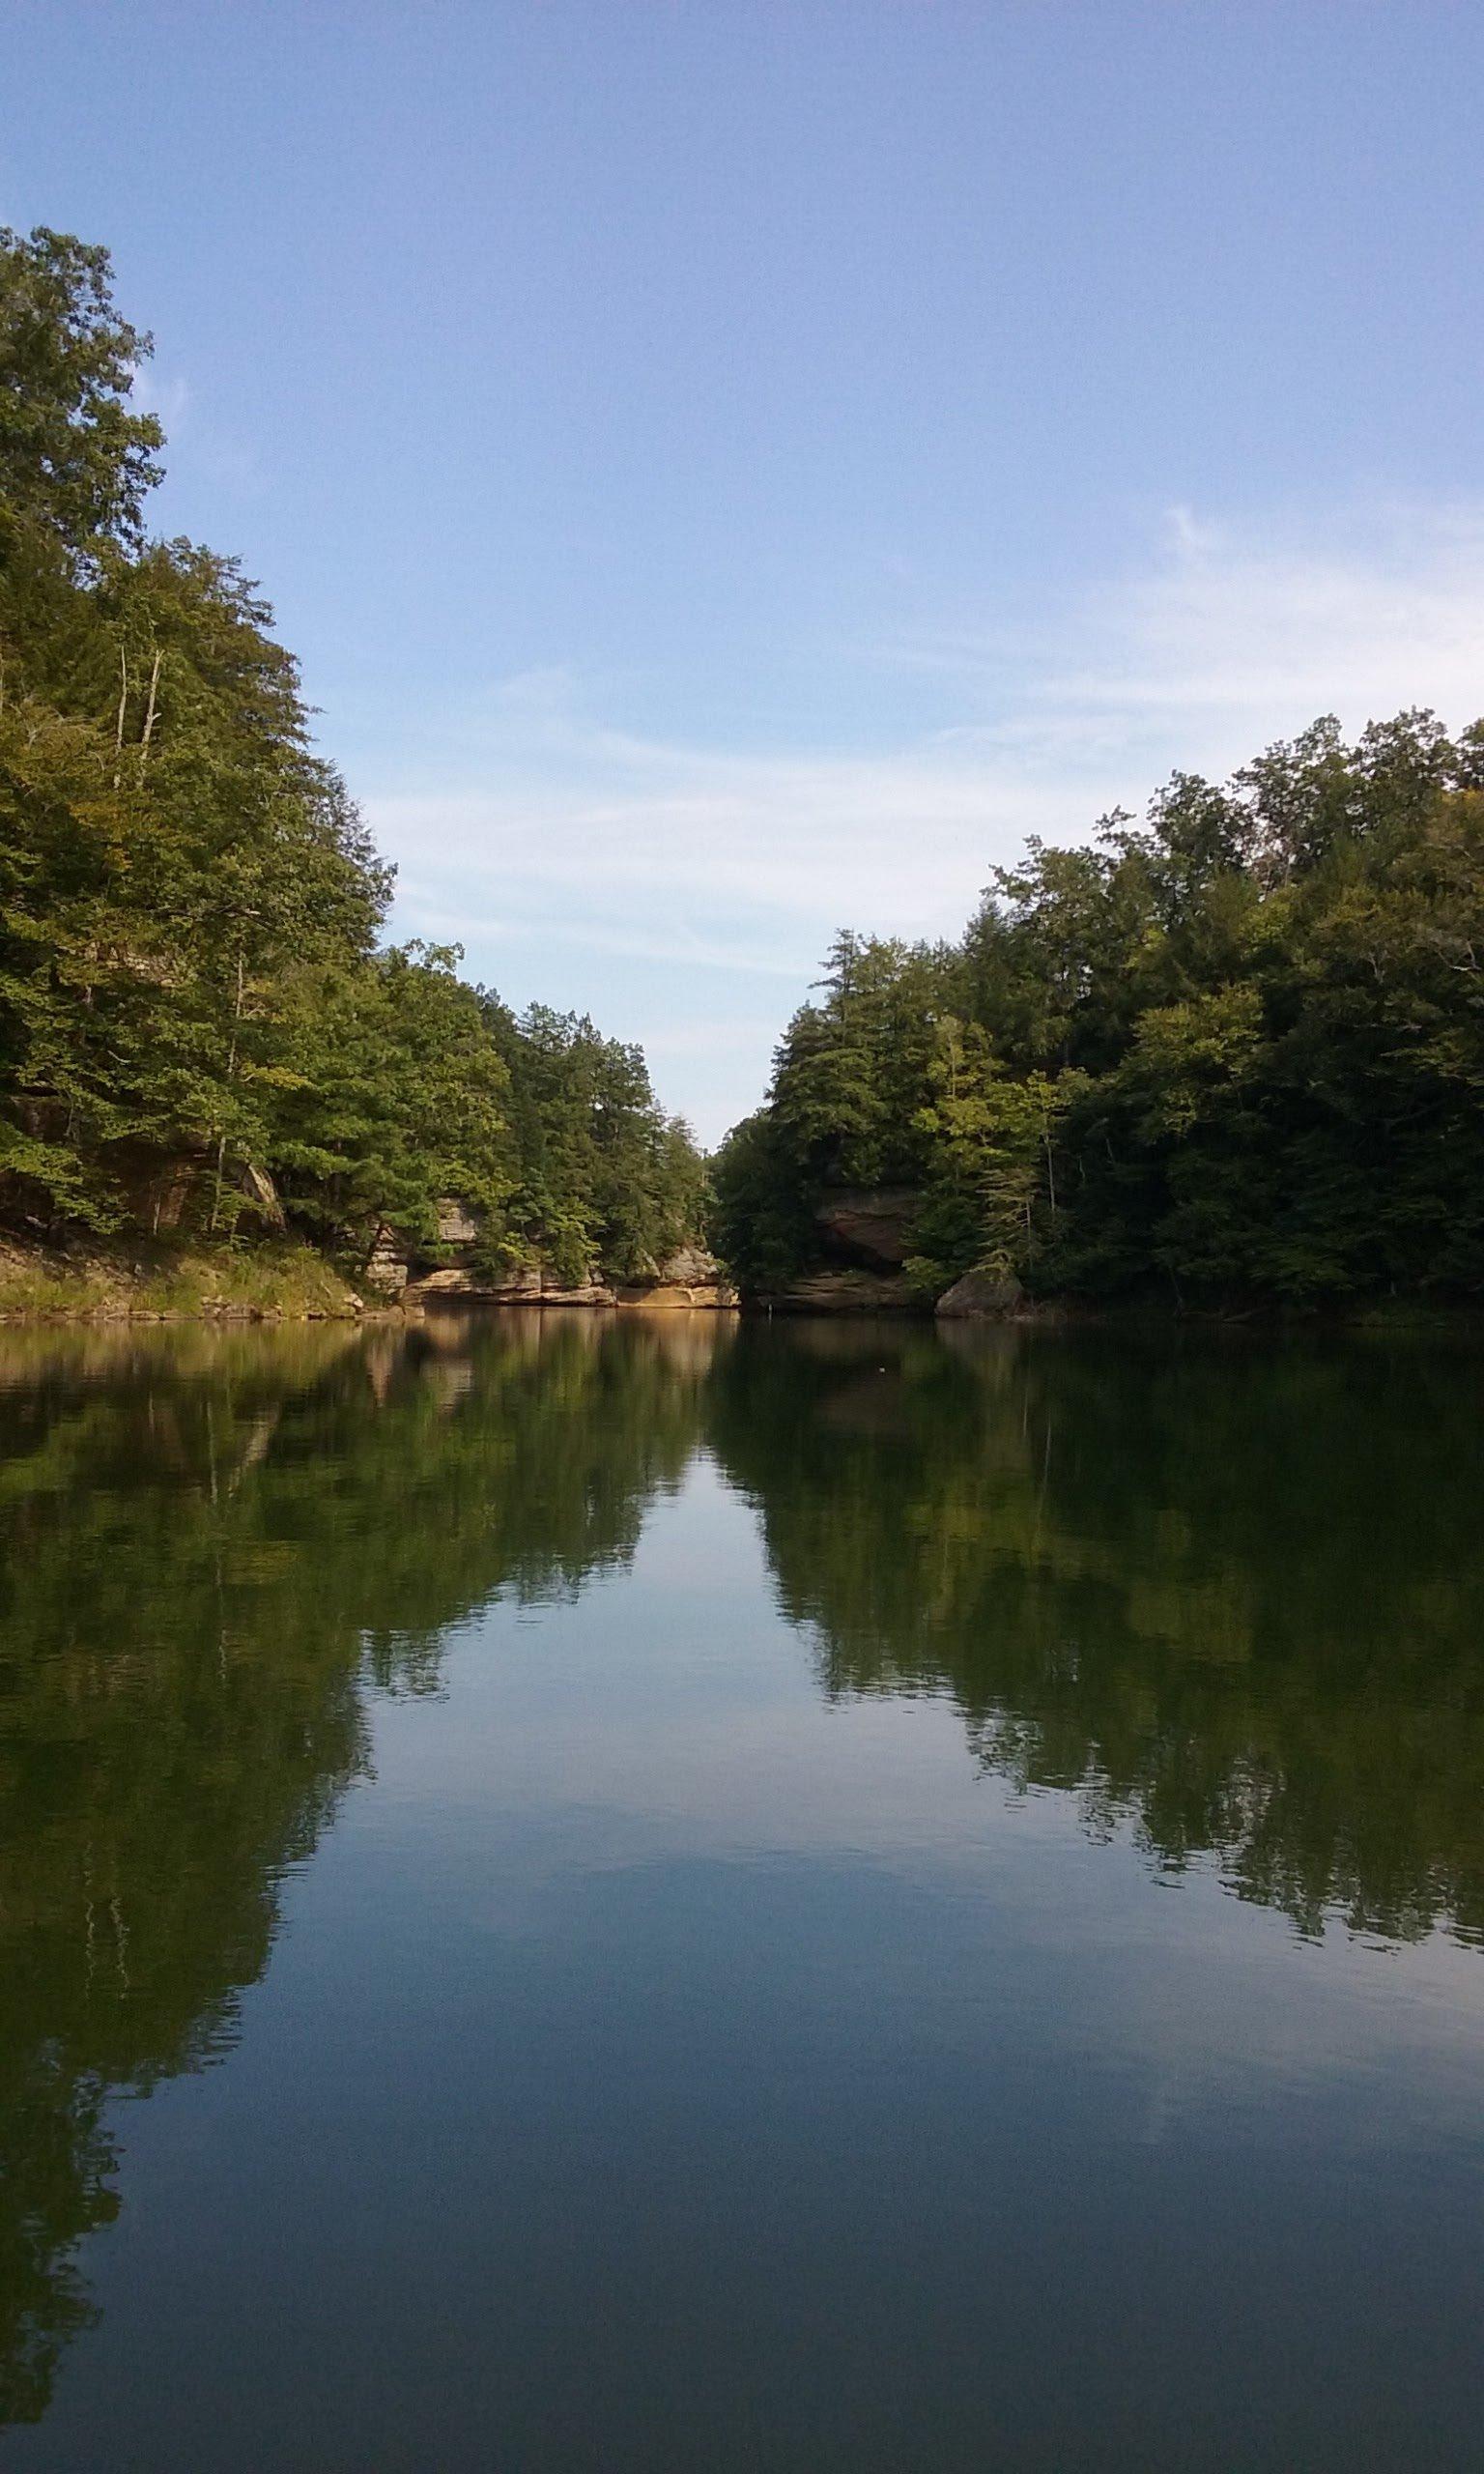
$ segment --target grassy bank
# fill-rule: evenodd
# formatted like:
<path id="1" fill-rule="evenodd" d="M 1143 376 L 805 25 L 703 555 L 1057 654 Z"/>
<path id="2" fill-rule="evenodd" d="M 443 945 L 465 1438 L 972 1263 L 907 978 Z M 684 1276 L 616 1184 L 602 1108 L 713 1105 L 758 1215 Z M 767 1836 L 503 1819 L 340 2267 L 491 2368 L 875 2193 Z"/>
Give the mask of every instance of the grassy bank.
<path id="1" fill-rule="evenodd" d="M 128 1245 L 56 1251 L 0 1240 L 0 1323 L 63 1318 L 100 1321 L 217 1318 L 294 1320 L 351 1317 L 362 1312 L 362 1300 L 325 1257 L 308 1248 L 288 1243 L 253 1245 L 252 1249 Z"/>

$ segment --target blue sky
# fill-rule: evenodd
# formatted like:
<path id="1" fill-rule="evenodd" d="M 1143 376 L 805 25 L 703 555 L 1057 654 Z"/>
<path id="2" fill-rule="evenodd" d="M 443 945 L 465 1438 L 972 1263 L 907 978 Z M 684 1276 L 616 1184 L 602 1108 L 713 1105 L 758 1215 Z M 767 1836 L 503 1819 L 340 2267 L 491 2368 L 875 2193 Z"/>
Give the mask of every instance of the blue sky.
<path id="1" fill-rule="evenodd" d="M 1073 837 L 1181 764 L 1217 771 L 1327 708 L 1351 725 L 1420 702 L 1458 725 L 1484 709 L 1484 8 L 1354 1 L 942 4 L 942 0 L 651 0 L 92 6 L 4 6 L 0 219 L 70 228 L 112 245 L 123 305 L 157 338 L 148 385 L 172 436 L 158 522 L 239 553 L 272 599 L 333 753 L 400 871 L 397 932 L 462 939 L 469 969 L 511 997 L 580 1006 L 648 1050 L 658 1090 L 710 1139 L 760 1096 L 772 1046 L 836 927 L 954 934 L 988 875 L 1034 832 Z"/>

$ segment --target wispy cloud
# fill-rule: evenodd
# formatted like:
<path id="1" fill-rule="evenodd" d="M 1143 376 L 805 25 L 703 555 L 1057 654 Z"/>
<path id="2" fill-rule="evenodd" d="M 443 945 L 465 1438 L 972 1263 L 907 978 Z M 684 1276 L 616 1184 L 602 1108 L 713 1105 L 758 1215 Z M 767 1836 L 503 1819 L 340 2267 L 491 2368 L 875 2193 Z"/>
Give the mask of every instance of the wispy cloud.
<path id="1" fill-rule="evenodd" d="M 136 409 L 158 417 L 168 438 L 177 437 L 187 427 L 191 409 L 191 391 L 184 378 L 164 372 L 154 360 L 142 360 L 132 372 L 131 396 Z"/>
<path id="2" fill-rule="evenodd" d="M 1233 733 L 1247 751 L 1317 710 L 1336 710 L 1351 727 L 1412 704 L 1429 704 L 1457 722 L 1471 717 L 1484 690 L 1484 506 L 1442 511 L 1397 507 L 1366 526 L 1364 537 L 1327 546 L 1255 542 L 1208 528 L 1180 540 L 1176 553 L 1125 594 L 1100 596 L 1090 617 L 1113 646 L 1060 684 L 1069 703 L 1139 721 L 1153 716 L 1166 729 Z"/>
<path id="3" fill-rule="evenodd" d="M 894 672 L 935 673 L 945 722 L 876 756 L 822 745 L 813 754 L 697 745 L 638 735 L 588 705 L 581 682 L 560 669 L 524 674 L 495 686 L 460 754 L 414 791 L 369 799 L 371 822 L 401 867 L 401 915 L 410 930 L 462 937 L 499 971 L 500 951 L 551 940 L 644 962 L 668 983 L 650 1036 L 677 1040 L 709 1010 L 717 969 L 756 975 L 777 987 L 780 1020 L 811 976 L 826 939 L 843 923 L 909 935 L 956 933 L 995 865 L 1015 856 L 1029 833 L 1077 840 L 1114 804 L 1138 806 L 1175 764 L 1222 774 L 1264 744 L 1332 709 L 1349 729 L 1415 703 L 1432 705 L 1456 725 L 1484 708 L 1484 507 L 1394 510 L 1314 540 L 1215 527 L 1184 509 L 1173 512 L 1142 571 L 1087 593 L 1011 641 L 997 625 L 928 634 L 871 649 L 888 710 Z"/>
<path id="4" fill-rule="evenodd" d="M 197 476 L 234 493 L 258 495 L 266 485 L 264 469 L 258 449 L 236 437 L 185 377 L 151 359 L 135 365 L 130 391 L 135 408 L 157 416 L 166 441 L 165 467 L 168 493 L 170 476 L 187 468 Z"/>
<path id="5" fill-rule="evenodd" d="M 1201 523 L 1187 507 L 1170 510 L 1164 539 L 1144 570 L 1098 588 L 1013 644 L 998 629 L 930 632 L 890 647 L 887 658 L 956 678 L 965 698 L 1000 707 L 980 735 L 1042 754 L 1117 752 L 1217 769 L 1322 711 L 1334 710 L 1350 725 L 1421 702 L 1458 719 L 1484 699 L 1484 504 L 1439 508 L 1397 505 L 1334 528 L 1324 541 Z"/>

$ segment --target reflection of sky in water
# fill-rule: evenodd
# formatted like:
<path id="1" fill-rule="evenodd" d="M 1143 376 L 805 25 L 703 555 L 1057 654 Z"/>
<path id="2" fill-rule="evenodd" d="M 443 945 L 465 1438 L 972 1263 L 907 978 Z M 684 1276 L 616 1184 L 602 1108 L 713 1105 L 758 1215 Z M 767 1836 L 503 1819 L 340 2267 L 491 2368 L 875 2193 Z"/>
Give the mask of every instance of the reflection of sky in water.
<path id="1" fill-rule="evenodd" d="M 1484 2297 L 1483 1964 L 1443 1930 L 1399 1944 L 1330 1925 L 1306 1939 L 1281 1908 L 1232 1895 L 1214 1852 L 1169 1875 L 1132 1804 L 1100 1822 L 1081 1791 L 1013 1785 L 989 1763 L 930 1659 L 905 1684 L 823 1689 L 827 1645 L 783 1616 L 759 1510 L 724 1474 L 699 1423 L 645 1514 L 631 1564 L 607 1556 L 580 1588 L 505 1590 L 444 1628 L 436 1690 L 370 1692 L 368 1765 L 311 1853 L 283 1876 L 279 1934 L 220 2064 L 115 2106 L 122 2215 L 84 2255 L 100 2318 L 68 2352 L 45 2421 L 6 2440 L 17 2468 L 401 2469 L 899 2469 L 1470 2466 L 1476 2462 L 1477 2325 Z M 447 1418 L 480 1394 L 446 1355 L 428 1389 Z M 267 1539 L 247 1586 L 271 1592 L 283 1569 Z"/>
<path id="2" fill-rule="evenodd" d="M 1484 1973 L 1477 1955 L 1443 1937 L 1386 1946 L 1332 1927 L 1321 1944 L 1299 1939 L 1285 1916 L 1228 1897 L 1213 1857 L 1171 1880 L 1156 1872 L 1130 1823 L 1099 1841 L 1080 1823 L 1076 1798 L 1045 1788 L 1017 1794 L 973 1762 L 953 1702 L 920 1693 L 824 1700 L 792 1634 L 757 1589 L 756 1520 L 704 1459 L 693 1465 L 681 1505 L 653 1512 L 629 1579 L 598 1581 L 561 1618 L 561 1656 L 553 1656 L 548 1616 L 517 1618 L 499 1606 L 463 1630 L 452 1651 L 446 1699 L 422 1727 L 379 1727 L 375 1754 L 380 1796 L 359 1800 L 342 1827 L 403 1874 L 430 1823 L 442 1841 L 455 1804 L 460 1865 L 440 1877 L 440 1897 L 458 1895 L 470 1929 L 538 1930 L 544 1904 L 573 1893 L 586 1874 L 728 1866 L 803 1884 L 864 1876 L 863 1906 L 930 1911 L 934 1935 L 952 1926 L 980 1966 L 939 2030 L 972 2039 L 986 2019 L 1016 2006 L 1006 1972 L 1023 1982 L 1017 2028 L 1067 2052 L 1097 2050 L 1163 2128 L 1182 2107 L 1218 2104 L 1244 2109 L 1243 2136 L 1285 2142 L 1296 2136 L 1291 2105 L 1310 2082 L 1327 2107 L 1342 2107 L 1346 2138 L 1366 2145 L 1448 2117 L 1450 2135 L 1477 2138 Z M 624 1591 L 644 1595 L 644 1625 L 624 1621 Z"/>

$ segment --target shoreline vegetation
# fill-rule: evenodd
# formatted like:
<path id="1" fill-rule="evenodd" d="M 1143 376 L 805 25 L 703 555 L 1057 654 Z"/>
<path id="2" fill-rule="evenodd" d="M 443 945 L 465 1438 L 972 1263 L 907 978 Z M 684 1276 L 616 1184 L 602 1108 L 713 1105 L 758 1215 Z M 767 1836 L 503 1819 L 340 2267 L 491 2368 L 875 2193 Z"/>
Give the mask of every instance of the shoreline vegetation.
<path id="1" fill-rule="evenodd" d="M 484 1285 L 458 1274 L 411 1283 L 390 1295 L 363 1281 L 358 1288 L 317 1249 L 286 1239 L 256 1240 L 250 1247 L 90 1244 L 67 1250 L 16 1245 L 0 1236 L 0 1327 L 40 1323 L 406 1321 L 438 1308 L 499 1306 L 567 1311 L 574 1307 L 624 1311 L 703 1312 L 735 1310 L 736 1298 L 707 1257 L 678 1264 L 688 1279 L 570 1284 L 533 1280 Z"/>
<path id="2" fill-rule="evenodd" d="M 521 1013 L 461 976 L 459 947 L 382 942 L 393 882 L 336 770 L 314 749 L 295 659 L 273 638 L 270 609 L 234 561 L 190 541 L 149 536 L 145 504 L 160 475 L 161 427 L 132 394 L 150 341 L 116 313 L 107 250 L 43 228 L 0 234 L 0 1235 L 33 1258 L 12 1280 L 49 1299 L 73 1290 L 128 1291 L 164 1278 L 168 1295 L 308 1297 L 313 1311 L 340 1289 L 385 1299 L 440 1271 L 481 1284 L 575 1288 L 656 1283 L 705 1223 L 707 1168 L 687 1128 L 657 1105 L 641 1050 L 601 1033 L 587 1017 L 533 1003 Z"/>
<path id="3" fill-rule="evenodd" d="M 203 1328 L 331 1322 L 403 1325 L 452 1312 L 625 1313 L 986 1323 L 1057 1332 L 1194 1328 L 1232 1334 L 1339 1329 L 1384 1336 L 1446 1332 L 1484 1338 L 1484 1310 L 1414 1298 L 1356 1301 L 1326 1309 L 1274 1306 L 1180 1306 L 1156 1297 L 1099 1304 L 1018 1298 L 988 1305 L 943 1306 L 881 1276 L 804 1278 L 778 1296 L 737 1293 L 713 1260 L 710 1276 L 692 1284 L 656 1280 L 633 1284 L 415 1280 L 392 1297 L 355 1283 L 315 1248 L 286 1240 L 256 1240 L 248 1247 L 88 1245 L 71 1250 L 21 1246 L 0 1237 L 0 1331 L 53 1326 L 104 1327 L 193 1324 Z"/>
<path id="4" fill-rule="evenodd" d="M 933 1303 L 939 1314 L 996 1317 L 1140 1309 L 1209 1317 L 1475 1310 L 1484 1303 L 1484 723 L 1451 738 L 1431 712 L 1409 711 L 1347 743 L 1329 717 L 1256 759 L 1223 787 L 1182 773 L 1153 798 L 1143 823 L 1115 813 L 1089 845 L 1060 849 L 1032 839 L 1018 867 L 999 871 L 958 943 L 915 943 L 845 934 L 783 1038 L 765 1105 L 729 1135 L 713 1165 L 716 1248 L 744 1290 L 826 1304 L 843 1281 L 888 1305 Z"/>
<path id="5" fill-rule="evenodd" d="M 93 1246 L 71 1252 L 0 1241 L 0 1325 L 40 1322 L 77 1322 L 350 1319 L 363 1310 L 360 1299 L 326 1258 L 308 1247 L 270 1246 L 247 1251 L 192 1250 L 155 1246 L 142 1252 Z"/>
<path id="6" fill-rule="evenodd" d="M 766 1100 L 709 1159 L 655 1099 L 642 1051 L 539 1003 L 520 1013 L 460 975 L 460 947 L 382 942 L 393 882 L 336 770 L 314 749 L 295 661 L 273 637 L 270 609 L 231 558 L 145 529 L 164 437 L 131 390 L 151 342 L 116 313 L 107 250 L 43 228 L 0 242 L 0 1318 L 351 1314 L 458 1300 L 1052 1320 L 1135 1311 L 1205 1319 L 1438 1316 L 1484 1305 L 1484 723 L 1452 736 L 1425 710 L 1369 726 L 1352 745 L 1327 717 L 1219 785 L 1178 773 L 1138 821 L 1119 811 L 1074 849 L 1030 841 L 956 943 L 841 935 L 816 990 L 784 1032 Z"/>

